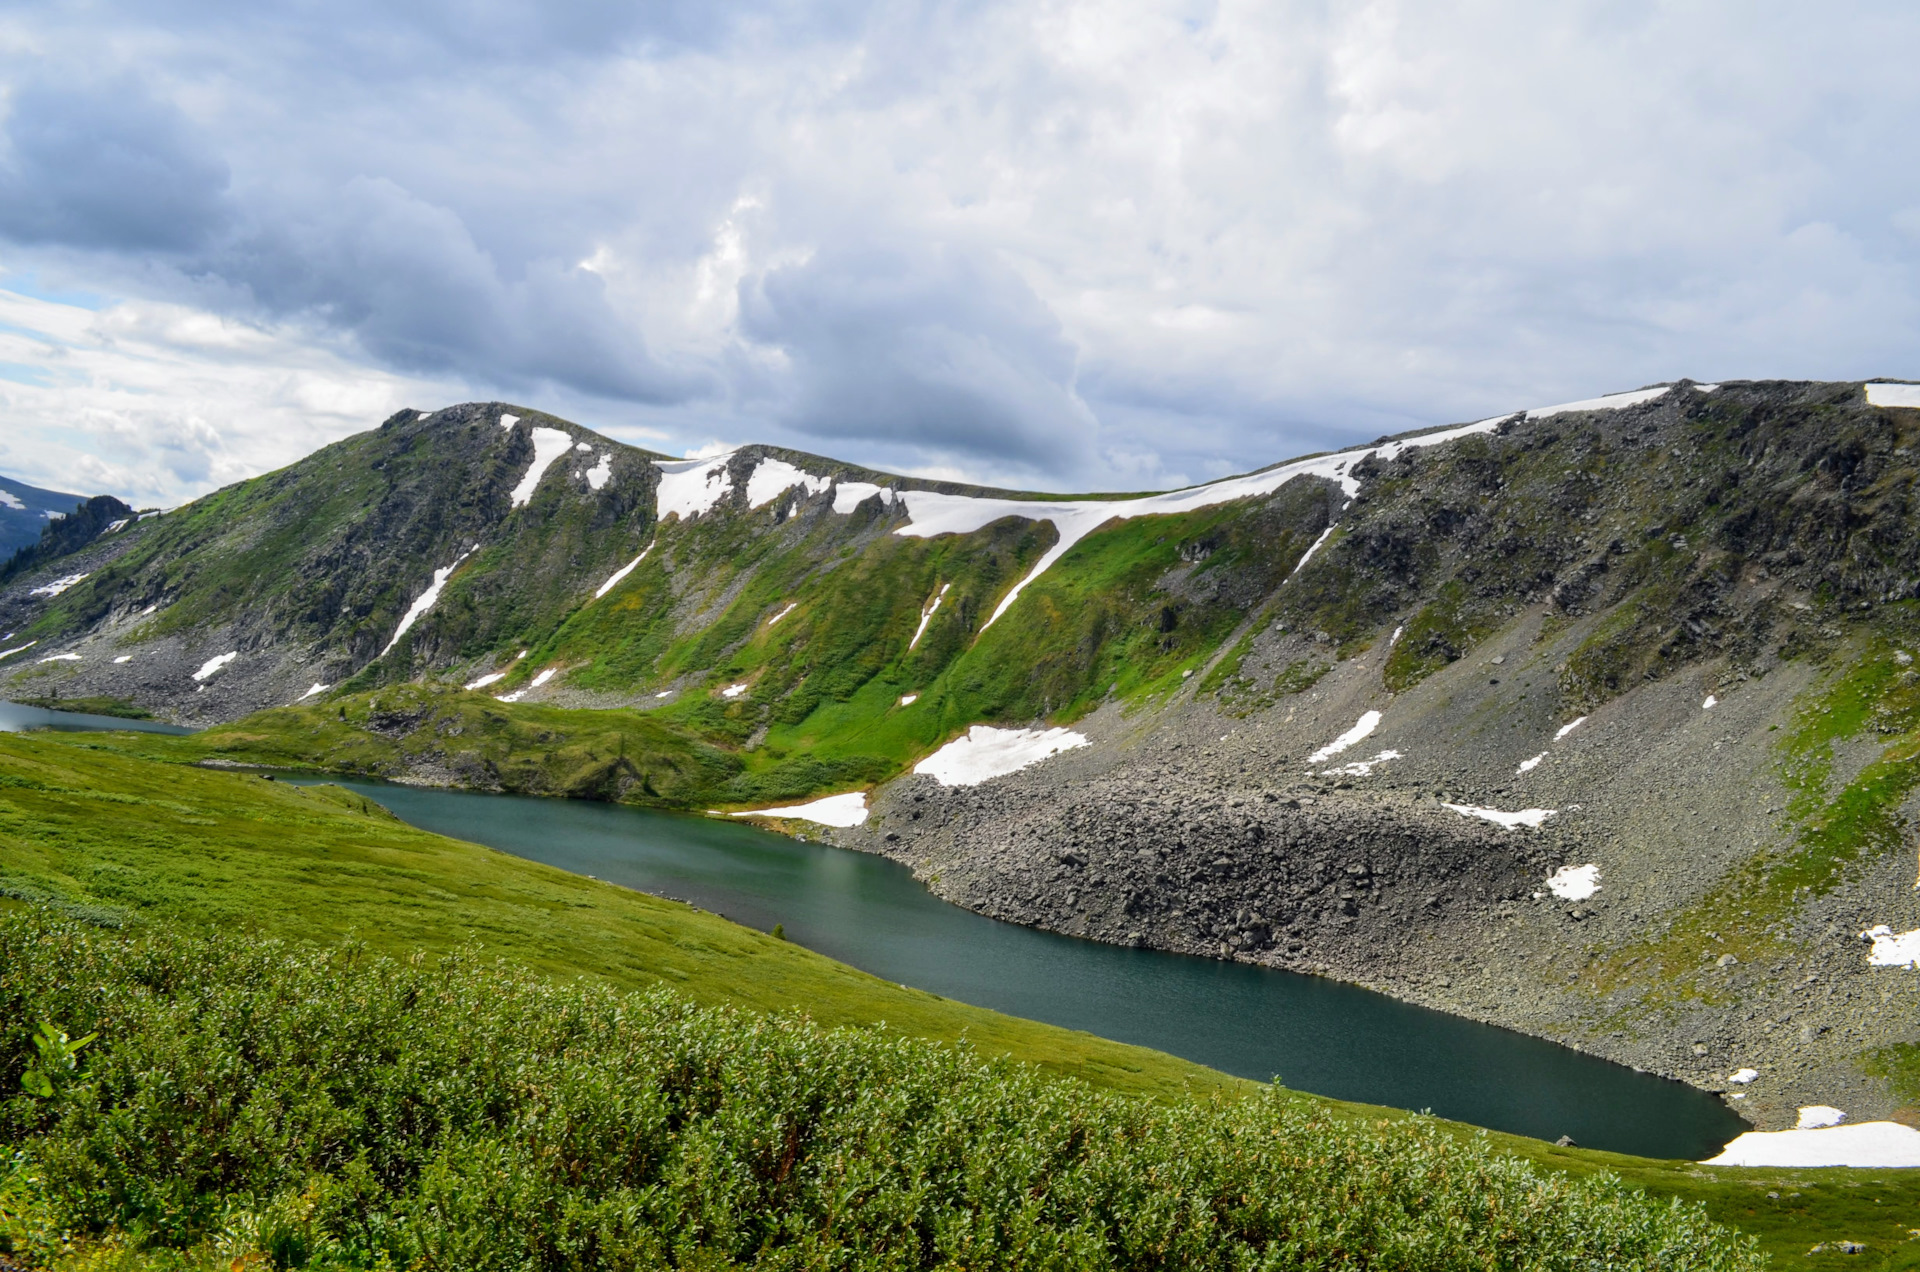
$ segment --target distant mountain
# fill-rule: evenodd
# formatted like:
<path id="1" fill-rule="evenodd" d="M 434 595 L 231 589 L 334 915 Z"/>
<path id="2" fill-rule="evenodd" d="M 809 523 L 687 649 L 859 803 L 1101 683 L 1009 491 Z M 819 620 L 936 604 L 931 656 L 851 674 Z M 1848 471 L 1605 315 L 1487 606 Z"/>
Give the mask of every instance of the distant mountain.
<path id="1" fill-rule="evenodd" d="M 1043 496 L 918 480 L 765 445 L 691 461 L 652 455 L 540 412 L 496 402 L 414 412 L 161 516 L 95 518 L 0 587 L 0 685 L 13 698 L 119 698 L 182 722 L 214 725 L 277 706 L 203 740 L 219 754 L 441 782 L 708 809 L 783 804 L 839 793 L 837 840 L 907 861 L 941 895 L 994 916 L 1089 937 L 1333 975 L 1728 1091 L 1762 1125 L 1791 1125 L 1797 1103 L 1842 1106 L 1855 1121 L 1920 1103 L 1920 1010 L 1896 967 L 1920 955 L 1912 846 L 1920 804 L 1920 392 L 1899 384 L 1685 381 L 1378 442 L 1162 496 Z"/>
<path id="2" fill-rule="evenodd" d="M 0 564 L 4 562 L 20 549 L 38 541 L 44 528 L 51 522 L 71 513 L 86 497 L 38 488 L 0 474 Z"/>

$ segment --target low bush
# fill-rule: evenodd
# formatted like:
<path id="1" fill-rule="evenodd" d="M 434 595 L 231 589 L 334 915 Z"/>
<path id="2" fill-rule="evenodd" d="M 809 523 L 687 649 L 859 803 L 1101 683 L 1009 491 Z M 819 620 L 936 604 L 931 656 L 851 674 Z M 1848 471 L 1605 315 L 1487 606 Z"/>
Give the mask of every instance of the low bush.
<path id="1" fill-rule="evenodd" d="M 1608 1177 L 1569 1180 L 1443 1133 L 1426 1120 L 1343 1122 L 1277 1091 L 1238 1102 L 1149 1103 L 877 1030 L 824 1030 L 804 1021 L 698 1008 L 666 992 L 636 994 L 552 981 L 469 955 L 393 962 L 352 943 L 327 949 L 156 931 L 128 937 L 35 909 L 0 920 L 0 1130 L 15 1153 L 0 1186 L 0 1223 L 26 1262 L 127 1266 L 565 1269 L 610 1267 L 1212 1269 L 1742 1269 L 1760 1266 L 1750 1240 L 1708 1221 L 1696 1206 L 1654 1202 Z M 74 1037 L 99 1033 L 69 1066 L 47 1063 L 45 1024 Z"/>

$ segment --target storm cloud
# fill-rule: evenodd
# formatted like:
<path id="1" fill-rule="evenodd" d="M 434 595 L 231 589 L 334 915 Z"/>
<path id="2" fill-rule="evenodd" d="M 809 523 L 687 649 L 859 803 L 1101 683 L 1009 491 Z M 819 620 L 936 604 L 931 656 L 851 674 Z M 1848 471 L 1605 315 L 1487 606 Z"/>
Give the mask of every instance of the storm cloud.
<path id="1" fill-rule="evenodd" d="M 123 437 L 153 421 L 154 485 L 185 495 L 308 438 L 209 389 L 220 366 L 324 402 L 322 433 L 351 426 L 340 405 L 426 392 L 535 402 L 669 450 L 715 440 L 783 442 L 878 464 L 1032 485 L 1145 487 L 1218 475 L 1346 441 L 1677 377 L 1920 375 L 1920 165 L 1913 136 L 1920 15 L 1888 2 L 1819 13 L 1738 5 L 1309 3 L 1160 0 L 923 3 L 529 4 L 495 0 L 349 0 L 339 5 L 29 3 L 0 18 L 0 285 L 43 305 L 0 379 L 19 430 L 4 460 L 57 487 L 78 462 L 119 463 L 93 442 L 64 451 L 57 420 L 108 419 Z M 120 323 L 141 326 L 181 376 L 180 402 L 114 360 Z"/>

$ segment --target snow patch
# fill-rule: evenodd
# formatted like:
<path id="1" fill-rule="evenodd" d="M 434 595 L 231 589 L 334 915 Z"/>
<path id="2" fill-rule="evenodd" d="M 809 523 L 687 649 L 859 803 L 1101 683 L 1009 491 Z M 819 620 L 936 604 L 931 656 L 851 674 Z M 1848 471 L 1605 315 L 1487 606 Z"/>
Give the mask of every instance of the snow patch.
<path id="1" fill-rule="evenodd" d="M 195 682 L 203 682 L 209 679 L 235 661 L 239 655 L 237 650 L 208 659 L 192 677 Z"/>
<path id="2" fill-rule="evenodd" d="M 496 696 L 496 700 L 509 703 L 518 703 L 525 695 L 526 689 L 514 691 L 508 694 Z"/>
<path id="3" fill-rule="evenodd" d="M 1396 626 L 1390 638 L 1389 645 L 1390 649 L 1396 646 L 1404 631 L 1404 626 Z"/>
<path id="4" fill-rule="evenodd" d="M 303 701 L 326 691 L 330 686 L 324 683 L 316 682 L 295 701 Z"/>
<path id="5" fill-rule="evenodd" d="M 1148 515 L 1180 514 L 1240 499 L 1268 495 L 1298 477 L 1316 476 L 1338 483 L 1349 499 L 1359 492 L 1359 483 L 1349 471 L 1369 454 L 1388 462 L 1407 450 L 1426 447 L 1493 430 L 1506 416 L 1371 447 L 1313 457 L 1213 483 L 1139 498 L 1108 500 L 1029 500 L 978 497 L 918 490 L 896 491 L 895 498 L 907 508 L 911 522 L 894 530 L 896 534 L 927 538 L 945 534 L 969 534 L 1009 515 L 1054 524 L 1059 539 L 999 603 L 981 630 L 991 626 L 1017 599 L 1026 586 L 1052 566 L 1086 536 L 1108 522 Z M 856 484 L 847 482 L 835 502 L 836 511 L 850 511 L 859 499 L 842 505 Z M 861 499 L 879 490 L 867 486 Z M 1312 555 L 1311 548 L 1295 569 Z"/>
<path id="6" fill-rule="evenodd" d="M 1307 758 L 1310 764 L 1319 764 L 1364 739 L 1376 729 L 1382 718 L 1381 712 L 1370 709 L 1362 715 L 1353 727 Z"/>
<path id="7" fill-rule="evenodd" d="M 147 616 L 153 614 L 158 607 L 157 604 L 151 604 L 142 611 L 139 616 Z"/>
<path id="8" fill-rule="evenodd" d="M 779 459 L 765 458 L 758 463 L 748 478 L 747 487 L 748 506 L 756 509 L 769 503 L 795 486 L 802 486 L 810 496 L 823 493 L 832 486 L 832 478 L 813 476 Z"/>
<path id="9" fill-rule="evenodd" d="M 1845 1112 L 1833 1106 L 1816 1105 L 1799 1108 L 1795 1129 L 1818 1129 L 1837 1126 L 1844 1120 Z"/>
<path id="10" fill-rule="evenodd" d="M 102 533 L 102 535 L 114 533 L 122 529 L 130 523 L 132 519 L 119 519 L 112 522 L 108 525 Z"/>
<path id="11" fill-rule="evenodd" d="M 1333 525 L 1328 525 L 1303 554 L 1289 573 L 1289 577 L 1298 573 L 1304 567 L 1336 529 Z"/>
<path id="12" fill-rule="evenodd" d="M 1750 1068 L 1740 1068 L 1730 1075 L 1728 1081 L 1733 1084 L 1745 1085 L 1753 1082 L 1760 1076 L 1757 1070 Z"/>
<path id="13" fill-rule="evenodd" d="M 1670 391 L 1672 386 L 1658 386 L 1653 388 L 1614 394 L 1525 411 L 1526 419 L 1542 419 L 1569 412 L 1621 409 L 1657 399 Z M 1489 422 L 1496 424 L 1511 417 L 1511 414 Z"/>
<path id="14" fill-rule="evenodd" d="M 564 431 L 545 427 L 535 427 L 532 433 L 535 453 L 531 464 L 512 493 L 510 507 L 517 508 L 527 504 L 548 468 L 570 450 L 573 443 L 572 437 Z"/>
<path id="15" fill-rule="evenodd" d="M 416 622 L 436 605 L 444 586 L 458 565 L 471 555 L 471 550 L 462 553 L 450 566 L 435 570 L 431 584 L 413 603 L 402 619 L 387 645 L 381 652 L 380 657 L 391 651 Z"/>
<path id="16" fill-rule="evenodd" d="M 1319 776 L 1368 776 L 1374 767 L 1382 763 L 1403 757 L 1401 752 L 1389 749 L 1379 753 L 1370 760 L 1349 762 L 1347 764 L 1319 771 Z"/>
<path id="17" fill-rule="evenodd" d="M 836 485 L 833 507 L 834 512 L 841 515 L 851 514 L 860 504 L 876 495 L 884 496 L 882 501 L 892 503 L 900 497 L 888 488 L 865 482 L 841 482 Z"/>
<path id="18" fill-rule="evenodd" d="M 908 706 L 918 700 L 919 696 L 917 693 L 908 693 L 900 697 L 899 702 L 899 706 Z"/>
<path id="19" fill-rule="evenodd" d="M 585 473 L 585 479 L 592 490 L 598 492 L 606 486 L 611 476 L 611 452 L 605 452 L 600 455 L 595 465 Z"/>
<path id="20" fill-rule="evenodd" d="M 865 792 L 854 792 L 822 798 L 805 804 L 737 812 L 730 815 L 737 817 L 752 816 L 798 818 L 833 827 L 852 827 L 864 824 L 869 816 Z"/>
<path id="21" fill-rule="evenodd" d="M 620 586 L 620 580 L 634 573 L 634 567 L 646 559 L 654 544 L 659 544 L 660 540 L 653 540 L 653 544 L 650 544 L 639 550 L 639 555 L 615 571 L 593 593 L 593 599 L 602 598 Z M 519 657 L 526 657 L 523 652 Z"/>
<path id="22" fill-rule="evenodd" d="M 484 688 L 505 678 L 508 672 L 492 672 L 481 676 L 475 680 L 467 683 L 463 686 L 464 690 L 472 691 Z"/>
<path id="23" fill-rule="evenodd" d="M 675 513 L 684 521 L 709 511 L 732 490 L 732 478 L 727 465 L 735 451 L 728 451 L 716 456 L 678 461 L 654 461 L 663 473 L 657 495 L 657 519 L 662 520 Z"/>
<path id="24" fill-rule="evenodd" d="M 747 691 L 749 686 L 745 681 L 727 686 L 721 690 L 721 697 L 729 699 L 733 699 L 739 697 Z"/>
<path id="25" fill-rule="evenodd" d="M 600 599 L 619 584 L 643 561 L 657 543 L 657 539 L 631 561 L 611 575 L 596 591 L 593 599 Z"/>
<path id="26" fill-rule="evenodd" d="M 1704 1164 L 1755 1167 L 1822 1167 L 1891 1168 L 1920 1166 L 1920 1132 L 1895 1122 L 1882 1121 L 1850 1125 L 1771 1132 L 1748 1132 L 1736 1138 L 1718 1155 Z"/>
<path id="27" fill-rule="evenodd" d="M 658 692 L 655 696 L 657 699 L 665 699 L 672 696 L 672 690 Z"/>
<path id="28" fill-rule="evenodd" d="M 1717 697 L 1713 694 L 1709 694 L 1702 703 L 1702 709 L 1707 710 L 1711 709 L 1717 705 L 1718 701 Z"/>
<path id="29" fill-rule="evenodd" d="M 1582 716 L 1563 726 L 1556 732 L 1554 740 L 1557 741 L 1563 739 L 1585 722 L 1588 717 Z"/>
<path id="30" fill-rule="evenodd" d="M 1538 828 L 1547 818 L 1556 814 L 1558 810 L 1533 808 L 1514 812 L 1508 812 L 1487 807 L 1449 803 L 1443 806 L 1465 816 L 1479 818 L 1507 828 L 1523 825 L 1532 828 Z"/>
<path id="31" fill-rule="evenodd" d="M 593 450 L 592 444 L 588 442 L 582 441 L 576 443 L 573 449 L 577 453 L 587 453 Z"/>
<path id="32" fill-rule="evenodd" d="M 797 602 L 793 602 L 788 604 L 785 608 L 768 620 L 768 626 L 770 627 L 776 624 L 794 610 L 797 606 Z"/>
<path id="33" fill-rule="evenodd" d="M 922 611 L 917 629 L 909 645 L 909 653 L 913 650 L 923 635 L 930 620 L 939 608 L 943 599 L 952 584 L 943 584 L 939 592 Z"/>
<path id="34" fill-rule="evenodd" d="M 12 492 L 0 487 L 0 507 L 5 507 L 10 509 L 24 511 L 27 506 Z"/>
<path id="35" fill-rule="evenodd" d="M 113 659 L 112 662 L 116 665 L 126 664 L 132 660 L 133 655 L 123 655 Z"/>
<path id="36" fill-rule="evenodd" d="M 27 642 L 26 644 L 5 650 L 0 650 L 0 660 L 29 649 L 38 644 L 38 639 Z"/>
<path id="37" fill-rule="evenodd" d="M 1888 925 L 1881 924 L 1860 933 L 1860 938 L 1871 942 L 1872 948 L 1868 955 L 1869 965 L 1892 967 L 1912 967 L 1920 964 L 1920 930 L 1894 934 Z"/>
<path id="38" fill-rule="evenodd" d="M 914 772 L 932 777 L 944 786 L 973 786 L 1033 765 L 1064 751 L 1090 745 L 1087 737 L 1066 728 L 1038 729 L 1003 729 L 976 724 L 963 736 L 952 741 L 915 766 Z"/>
<path id="39" fill-rule="evenodd" d="M 1563 900 L 1580 901 L 1589 899 L 1600 890 L 1600 871 L 1597 865 L 1589 863 L 1584 865 L 1560 867 L 1547 881 L 1547 888 L 1555 896 Z M 1528 823 L 1537 826 L 1539 821 Z"/>
<path id="40" fill-rule="evenodd" d="M 88 573 L 83 572 L 62 577 L 48 584 L 30 590 L 28 595 L 51 597 L 58 596 L 88 577 Z"/>
<path id="41" fill-rule="evenodd" d="M 503 429 L 511 429 L 518 423 L 520 417 L 510 414 L 503 413 L 500 417 L 500 427 Z"/>
<path id="42" fill-rule="evenodd" d="M 1866 402 L 1872 405 L 1884 407 L 1920 407 L 1920 385 L 1902 384 L 1868 383 L 1865 387 Z"/>
<path id="43" fill-rule="evenodd" d="M 40 664 L 63 661 L 81 661 L 83 656 L 73 653 L 63 653 L 41 658 Z"/>
<path id="44" fill-rule="evenodd" d="M 536 674 L 529 687 L 538 688 L 550 681 L 556 675 L 558 668 L 548 667 Z"/>
<path id="45" fill-rule="evenodd" d="M 1527 773 L 1540 765 L 1546 757 L 1547 752 L 1542 752 L 1526 760 L 1522 761 L 1516 770 L 1516 775 Z"/>

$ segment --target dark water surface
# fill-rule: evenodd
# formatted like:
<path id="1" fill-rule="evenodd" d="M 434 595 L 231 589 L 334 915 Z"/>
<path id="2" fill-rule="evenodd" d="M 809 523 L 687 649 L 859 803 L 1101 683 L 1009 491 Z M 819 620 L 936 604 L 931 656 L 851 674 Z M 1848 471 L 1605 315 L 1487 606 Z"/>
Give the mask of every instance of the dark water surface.
<path id="1" fill-rule="evenodd" d="M 782 923 L 789 939 L 878 976 L 977 1005 L 1164 1051 L 1234 1074 L 1348 1100 L 1431 1111 L 1444 1117 L 1551 1140 L 1566 1134 L 1584 1146 L 1662 1158 L 1708 1158 L 1747 1126 L 1714 1096 L 1522 1034 L 1483 1025 L 1329 980 L 1237 964 L 1084 941 L 987 919 L 934 898 L 902 866 L 877 856 L 792 840 L 742 824 L 607 805 L 341 781 L 419 827 L 636 889 L 675 896 L 764 931 Z"/>
<path id="2" fill-rule="evenodd" d="M 0 700 L 0 732 L 17 732 L 40 729 L 81 732 L 111 730 L 123 730 L 180 735 L 192 733 L 192 729 L 150 720 L 133 720 L 90 714 L 50 710 Z"/>

